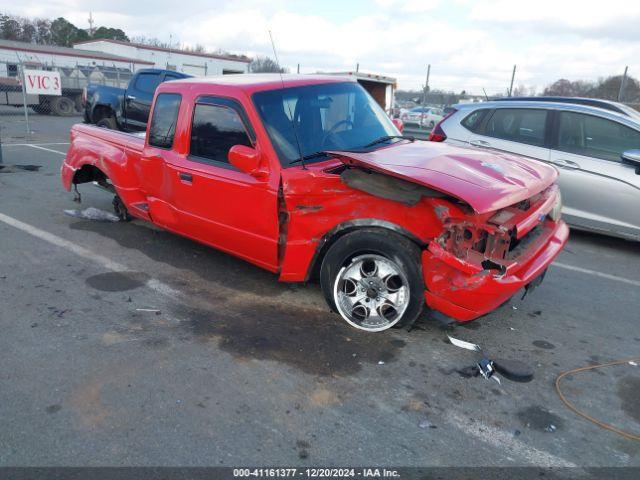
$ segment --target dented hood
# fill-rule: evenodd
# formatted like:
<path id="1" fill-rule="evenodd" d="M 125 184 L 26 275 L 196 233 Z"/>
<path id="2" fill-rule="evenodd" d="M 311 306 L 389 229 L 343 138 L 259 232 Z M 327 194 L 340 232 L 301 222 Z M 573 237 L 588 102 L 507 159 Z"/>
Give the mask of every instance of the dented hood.
<path id="1" fill-rule="evenodd" d="M 501 153 L 493 150 L 455 147 L 447 144 L 431 142 L 416 141 L 411 143 L 399 143 L 370 152 L 327 151 L 345 164 L 364 167 L 382 173 L 434 189 L 455 197 L 467 203 L 478 213 L 486 213 L 509 206 L 535 195 L 553 183 L 558 175 L 555 169 L 541 162 L 527 159 L 521 156 Z"/>

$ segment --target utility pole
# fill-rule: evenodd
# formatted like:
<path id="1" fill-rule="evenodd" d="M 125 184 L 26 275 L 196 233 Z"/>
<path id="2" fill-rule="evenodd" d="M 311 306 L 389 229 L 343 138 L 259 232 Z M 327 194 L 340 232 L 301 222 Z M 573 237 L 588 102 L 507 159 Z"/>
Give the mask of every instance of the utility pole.
<path id="1" fill-rule="evenodd" d="M 298 63 L 297 66 L 297 74 L 301 73 L 300 72 L 300 63 Z"/>
<path id="2" fill-rule="evenodd" d="M 624 92 L 626 85 L 628 66 L 626 66 L 624 72 L 621 82 L 617 100 L 619 101 L 617 102 L 622 102 L 623 96 L 624 96 Z"/>
<path id="3" fill-rule="evenodd" d="M 356 66 L 356 73 L 360 72 L 359 71 L 359 63 L 357 63 Z"/>
<path id="4" fill-rule="evenodd" d="M 513 88 L 516 70 L 516 65 L 514 65 L 512 74 L 511 81 L 510 85 L 509 92 L 508 96 L 511 97 L 513 92 Z"/>
<path id="5" fill-rule="evenodd" d="M 93 36 L 95 31 L 93 25 L 94 25 L 94 21 L 92 16 L 92 12 L 90 12 L 88 20 L 89 26 L 89 34 L 92 38 Z"/>
<path id="6" fill-rule="evenodd" d="M 430 66 L 430 64 L 429 63 L 427 70 L 427 73 L 425 85 L 423 92 L 423 100 L 422 105 L 424 106 L 426 103 L 426 99 L 427 93 L 429 89 Z"/>

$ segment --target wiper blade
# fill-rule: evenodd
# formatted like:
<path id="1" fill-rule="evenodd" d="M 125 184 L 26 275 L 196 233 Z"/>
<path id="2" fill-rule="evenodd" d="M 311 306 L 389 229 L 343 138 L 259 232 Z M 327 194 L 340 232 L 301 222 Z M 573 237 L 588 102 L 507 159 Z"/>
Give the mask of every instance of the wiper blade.
<path id="1" fill-rule="evenodd" d="M 289 165 L 302 162 L 306 160 L 317 158 L 324 156 L 329 156 L 330 154 L 324 151 L 319 151 L 314 153 L 306 155 L 303 156 L 290 161 Z"/>
<path id="2" fill-rule="evenodd" d="M 363 147 L 361 148 L 365 148 L 370 147 L 383 142 L 394 139 L 403 139 L 408 140 L 411 142 L 415 141 L 415 137 L 411 136 L 399 135 L 386 135 L 388 136 L 383 136 L 367 144 Z"/>

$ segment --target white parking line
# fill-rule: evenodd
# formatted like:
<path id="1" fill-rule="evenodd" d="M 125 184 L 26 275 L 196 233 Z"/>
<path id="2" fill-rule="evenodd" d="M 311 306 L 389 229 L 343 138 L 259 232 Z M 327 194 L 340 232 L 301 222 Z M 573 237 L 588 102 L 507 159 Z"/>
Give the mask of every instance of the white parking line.
<path id="1" fill-rule="evenodd" d="M 625 278 L 592 270 L 574 266 L 556 262 L 555 261 L 552 265 L 556 267 L 568 270 L 586 274 L 631 285 L 635 286 L 640 287 L 640 281 Z"/>
<path id="2" fill-rule="evenodd" d="M 42 150 L 50 152 L 55 153 L 66 156 L 66 152 L 63 152 L 56 150 L 51 149 L 37 145 L 31 144 L 25 144 L 25 146 L 31 147 L 33 148 Z"/>
<path id="3" fill-rule="evenodd" d="M 515 454 L 525 459 L 531 464 L 540 467 L 576 467 L 575 464 L 550 453 L 536 448 L 516 438 L 511 434 L 471 418 L 463 416 L 453 411 L 448 411 L 447 416 L 448 420 L 469 435 L 479 439 L 501 451 L 507 454 Z"/>
<path id="4" fill-rule="evenodd" d="M 47 242 L 53 245 L 64 249 L 81 257 L 94 262 L 106 269 L 118 272 L 130 271 L 128 267 L 83 247 L 50 233 L 6 215 L 0 213 L 0 221 L 22 231 Z M 181 298 L 182 294 L 168 285 L 156 279 L 152 278 L 146 282 L 147 287 L 162 295 L 175 299 Z"/>

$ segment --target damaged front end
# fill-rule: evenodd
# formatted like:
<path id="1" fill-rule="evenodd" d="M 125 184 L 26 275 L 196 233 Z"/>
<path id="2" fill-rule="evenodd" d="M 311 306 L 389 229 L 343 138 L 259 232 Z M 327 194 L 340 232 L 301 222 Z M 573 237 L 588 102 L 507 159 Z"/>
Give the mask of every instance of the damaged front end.
<path id="1" fill-rule="evenodd" d="M 423 254 L 423 271 L 426 288 L 425 298 L 429 306 L 460 321 L 469 321 L 487 313 L 504 303 L 521 288 L 537 284 L 549 265 L 559 253 L 568 239 L 568 227 L 559 219 L 561 203 L 559 189 L 555 184 L 534 196 L 498 211 L 480 215 L 471 213 L 463 218 L 443 218 L 444 228 L 442 234 L 430 242 Z"/>

